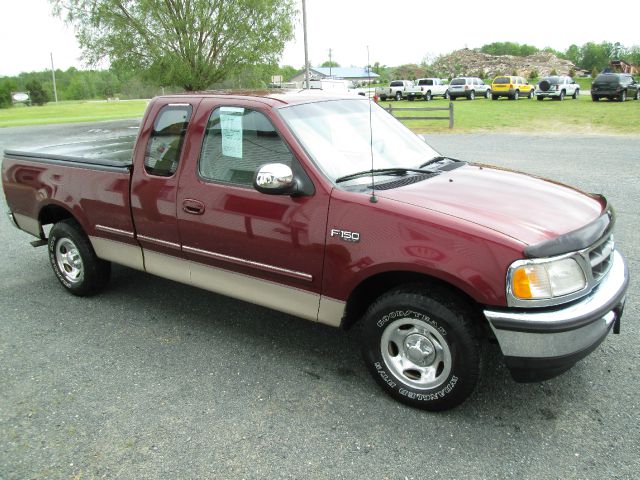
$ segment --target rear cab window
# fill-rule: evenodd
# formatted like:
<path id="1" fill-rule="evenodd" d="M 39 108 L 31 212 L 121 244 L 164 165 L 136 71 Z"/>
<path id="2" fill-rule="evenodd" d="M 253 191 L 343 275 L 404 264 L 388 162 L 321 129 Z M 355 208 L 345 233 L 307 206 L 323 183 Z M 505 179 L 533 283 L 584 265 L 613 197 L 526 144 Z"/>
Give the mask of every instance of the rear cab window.
<path id="1" fill-rule="evenodd" d="M 144 162 L 145 171 L 150 175 L 168 177 L 173 175 L 176 171 L 180 158 L 185 136 L 192 112 L 192 106 L 188 104 L 169 104 L 162 108 L 155 119 L 153 129 L 150 136 L 145 153 Z"/>

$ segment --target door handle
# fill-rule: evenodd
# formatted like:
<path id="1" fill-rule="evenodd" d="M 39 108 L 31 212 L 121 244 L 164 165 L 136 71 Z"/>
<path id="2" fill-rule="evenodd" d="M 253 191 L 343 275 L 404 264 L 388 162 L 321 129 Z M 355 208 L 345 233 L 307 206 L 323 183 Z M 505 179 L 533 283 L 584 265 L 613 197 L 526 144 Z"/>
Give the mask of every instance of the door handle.
<path id="1" fill-rule="evenodd" d="M 185 199 L 183 202 L 183 211 L 190 214 L 197 215 L 202 215 L 205 210 L 205 204 L 197 200 L 191 199 Z"/>

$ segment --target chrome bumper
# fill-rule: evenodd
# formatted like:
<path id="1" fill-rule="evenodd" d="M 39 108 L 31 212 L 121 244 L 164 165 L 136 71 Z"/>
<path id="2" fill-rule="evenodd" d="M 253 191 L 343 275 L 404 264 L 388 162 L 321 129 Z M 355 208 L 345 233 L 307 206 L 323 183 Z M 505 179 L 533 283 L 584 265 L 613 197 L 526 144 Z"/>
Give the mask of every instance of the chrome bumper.
<path id="1" fill-rule="evenodd" d="M 614 325 L 620 321 L 629 280 L 628 270 L 624 257 L 615 250 L 612 266 L 603 280 L 587 297 L 563 307 L 543 310 L 520 310 L 508 309 L 502 310 L 486 309 L 484 313 L 494 333 L 508 364 L 516 364 L 521 368 L 528 365 L 535 369 L 537 364 L 553 359 L 556 370 L 568 369 L 577 361 L 590 353 L 608 334 Z"/>

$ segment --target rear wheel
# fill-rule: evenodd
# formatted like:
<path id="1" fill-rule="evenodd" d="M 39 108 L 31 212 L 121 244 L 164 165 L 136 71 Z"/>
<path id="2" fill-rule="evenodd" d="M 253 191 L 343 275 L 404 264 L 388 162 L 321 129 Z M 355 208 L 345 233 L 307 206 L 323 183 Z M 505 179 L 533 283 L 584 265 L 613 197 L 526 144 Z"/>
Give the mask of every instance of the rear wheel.
<path id="1" fill-rule="evenodd" d="M 640 89 L 637 89 L 636 92 L 635 96 L 635 100 L 640 100 Z"/>
<path id="2" fill-rule="evenodd" d="M 626 100 L 626 90 L 623 90 L 620 94 L 619 98 L 619 102 L 625 102 Z"/>
<path id="3" fill-rule="evenodd" d="M 449 92 L 450 91 L 446 90 L 443 97 L 446 100 L 450 99 L 449 98 Z"/>
<path id="4" fill-rule="evenodd" d="M 499 99 L 499 96 L 494 94 L 492 96 L 492 100 L 496 101 L 497 100 Z"/>
<path id="5" fill-rule="evenodd" d="M 533 99 L 535 97 L 534 92 L 534 91 L 532 88 L 529 92 L 528 97 L 529 99 Z"/>
<path id="6" fill-rule="evenodd" d="M 434 411 L 450 409 L 462 403 L 474 391 L 480 372 L 480 348 L 471 323 L 470 315 L 448 291 L 418 286 L 409 286 L 394 290 L 380 297 L 368 310 L 363 320 L 362 333 L 364 359 L 372 375 L 387 393 L 403 403 L 420 408 Z"/>
<path id="7" fill-rule="evenodd" d="M 381 101 L 385 101 L 387 100 L 387 96 L 385 95 L 381 95 L 380 98 Z"/>
<path id="8" fill-rule="evenodd" d="M 70 293 L 79 296 L 89 296 L 97 293 L 104 288 L 110 278 L 110 263 L 98 258 L 88 238 L 75 220 L 69 219 L 56 223 L 49 232 L 48 247 L 50 262 L 58 280 Z"/>
<path id="9" fill-rule="evenodd" d="M 399 90 L 397 93 L 396 91 L 395 97 L 396 101 L 398 101 L 402 100 L 402 94 Z"/>
<path id="10" fill-rule="evenodd" d="M 424 100 L 427 101 L 431 101 L 432 97 L 432 95 L 430 91 L 427 91 L 424 95 Z"/>
<path id="11" fill-rule="evenodd" d="M 579 94 L 579 89 L 576 89 L 573 95 L 572 96 L 572 97 L 574 100 L 579 98 L 580 92 Z"/>
<path id="12" fill-rule="evenodd" d="M 563 90 L 559 93 L 561 94 L 557 97 L 555 97 L 559 100 L 557 101 L 563 101 L 565 96 L 565 91 Z"/>
<path id="13" fill-rule="evenodd" d="M 489 88 L 485 93 L 485 98 L 488 99 L 492 99 L 492 92 Z"/>
<path id="14" fill-rule="evenodd" d="M 474 100 L 475 98 L 475 91 L 472 90 L 468 95 L 468 99 L 470 100 Z"/>
<path id="15" fill-rule="evenodd" d="M 511 100 L 518 100 L 519 98 L 519 92 L 520 91 L 516 90 L 511 97 Z"/>

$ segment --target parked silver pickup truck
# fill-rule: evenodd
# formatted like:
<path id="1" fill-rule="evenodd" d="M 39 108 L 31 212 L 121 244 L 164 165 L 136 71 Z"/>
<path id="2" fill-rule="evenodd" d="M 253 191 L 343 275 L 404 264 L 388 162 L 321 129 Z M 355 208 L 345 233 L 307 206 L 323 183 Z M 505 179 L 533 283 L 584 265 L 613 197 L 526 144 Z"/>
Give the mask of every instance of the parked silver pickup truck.
<path id="1" fill-rule="evenodd" d="M 376 87 L 375 92 L 375 96 L 384 101 L 392 98 L 399 101 L 406 96 L 406 92 L 414 86 L 413 82 L 409 80 L 395 80 L 391 81 L 389 87 Z"/>
<path id="2" fill-rule="evenodd" d="M 442 79 L 436 78 L 421 78 L 417 80 L 415 85 L 407 90 L 406 95 L 408 100 L 412 101 L 416 98 L 421 98 L 429 102 L 433 97 L 441 96 L 445 99 L 449 99 L 449 87 Z"/>

